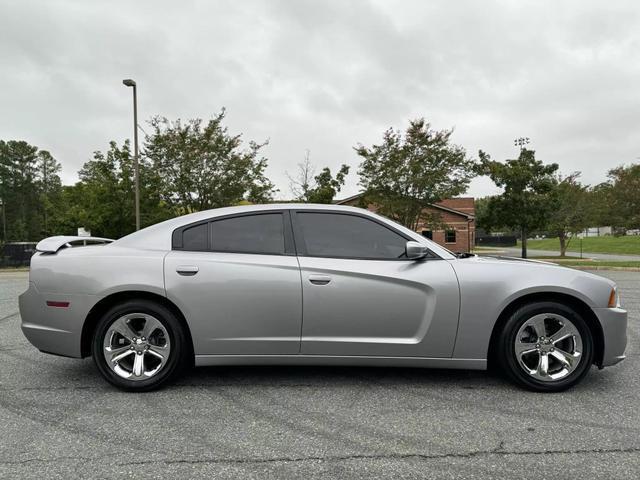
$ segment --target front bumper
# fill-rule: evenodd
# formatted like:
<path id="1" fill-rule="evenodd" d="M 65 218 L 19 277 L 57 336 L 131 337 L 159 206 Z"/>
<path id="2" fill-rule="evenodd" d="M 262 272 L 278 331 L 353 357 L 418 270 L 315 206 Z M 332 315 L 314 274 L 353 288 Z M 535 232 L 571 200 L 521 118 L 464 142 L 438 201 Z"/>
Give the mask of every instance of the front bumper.
<path id="1" fill-rule="evenodd" d="M 43 352 L 72 357 L 81 357 L 81 340 L 83 323 L 94 301 L 93 296 L 77 295 L 44 294 L 38 291 L 33 283 L 29 281 L 29 287 L 19 298 L 19 306 L 21 318 L 21 330 L 30 343 Z M 69 306 L 65 308 L 47 306 L 47 301 L 56 301 L 69 302 Z"/>
<path id="2" fill-rule="evenodd" d="M 601 363 L 597 366 L 604 367 L 614 365 L 625 359 L 624 353 L 627 343 L 627 311 L 621 308 L 595 308 L 593 310 L 599 321 L 602 327 L 604 344 L 604 350 Z"/>

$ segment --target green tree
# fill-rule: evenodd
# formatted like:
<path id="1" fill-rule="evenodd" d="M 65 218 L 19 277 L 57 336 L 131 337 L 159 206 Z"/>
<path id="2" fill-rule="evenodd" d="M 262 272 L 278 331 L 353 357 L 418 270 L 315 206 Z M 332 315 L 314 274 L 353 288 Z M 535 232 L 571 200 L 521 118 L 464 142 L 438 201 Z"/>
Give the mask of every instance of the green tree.
<path id="1" fill-rule="evenodd" d="M 604 226 L 611 226 L 611 220 L 615 213 L 612 208 L 611 201 L 611 193 L 612 185 L 606 181 L 590 188 L 587 192 L 586 201 L 588 206 L 589 218 L 589 226 L 599 227 Z"/>
<path id="2" fill-rule="evenodd" d="M 423 117 L 412 121 L 404 134 L 397 130 L 389 129 L 383 134 L 382 144 L 366 147 L 360 144 L 355 149 L 358 155 L 363 159 L 359 169 L 360 183 L 365 188 L 364 197 L 365 202 L 377 205 L 380 213 L 388 216 L 415 231 L 420 223 L 439 224 L 439 219 L 429 216 L 425 211 L 426 207 L 443 199 L 461 194 L 465 192 L 474 173 L 474 162 L 468 159 L 463 148 L 451 143 L 452 130 L 435 131 Z"/>
<path id="3" fill-rule="evenodd" d="M 290 183 L 290 188 L 297 201 L 305 203 L 311 203 L 330 204 L 345 182 L 345 179 L 349 172 L 350 167 L 344 163 L 334 178 L 329 167 L 323 168 L 319 175 L 315 175 L 315 168 L 310 161 L 309 156 L 309 151 L 307 151 L 303 163 L 298 164 L 298 173 L 295 178 L 287 173 Z"/>
<path id="4" fill-rule="evenodd" d="M 478 168 L 478 173 L 489 176 L 497 186 L 504 189 L 503 194 L 489 198 L 487 209 L 492 210 L 491 217 L 495 223 L 520 231 L 522 239 L 522 257 L 527 258 L 527 236 L 530 231 L 543 228 L 549 220 L 553 206 L 552 192 L 557 182 L 554 176 L 559 167 L 555 163 L 547 165 L 535 159 L 535 151 L 526 149 L 522 149 L 517 159 L 510 159 L 503 163 L 491 160 L 490 156 L 480 150 L 480 162 Z"/>
<path id="5" fill-rule="evenodd" d="M 37 215 L 33 215 L 37 208 L 37 196 L 35 192 L 35 185 L 37 174 L 37 147 L 30 145 L 26 142 L 12 140 L 7 142 L 1 141 L 0 146 L 0 155 L 2 167 L 2 199 L 5 206 L 7 233 L 6 241 L 24 241 L 38 238 L 40 227 Z"/>
<path id="6" fill-rule="evenodd" d="M 0 141 L 0 200 L 4 205 L 4 211 L 7 217 L 2 219 L 6 227 L 6 236 L 2 241 L 33 241 L 38 240 L 48 235 L 49 227 L 49 218 L 54 210 L 54 205 L 60 191 L 61 185 L 59 176 L 60 166 L 50 153 L 31 145 L 24 141 Z"/>
<path id="7" fill-rule="evenodd" d="M 336 194 L 344 184 L 346 175 L 348 175 L 350 167 L 346 164 L 342 164 L 338 172 L 334 178 L 328 167 L 323 168 L 319 175 L 314 177 L 315 185 L 310 191 L 308 197 L 309 203 L 328 204 L 332 203 Z"/>
<path id="8" fill-rule="evenodd" d="M 117 238 L 135 231 L 134 188 L 134 178 L 133 157 L 131 153 L 130 144 L 128 140 L 120 147 L 113 140 L 106 153 L 96 151 L 92 160 L 84 164 L 79 173 L 80 180 L 74 188 L 65 190 L 64 198 L 68 203 L 68 216 L 61 221 L 66 231 L 73 230 L 73 235 L 78 227 L 84 227 L 91 231 L 93 235 Z M 159 191 L 159 180 L 149 162 L 144 158 L 140 158 L 139 168 L 140 176 L 140 198 L 141 226 L 145 227 L 171 217 L 172 213 L 162 200 Z"/>
<path id="9" fill-rule="evenodd" d="M 611 225 L 620 229 L 635 229 L 640 228 L 640 164 L 632 164 L 628 166 L 620 166 L 609 171 L 608 173 L 610 188 L 607 189 L 607 198 L 611 209 L 609 221 Z"/>
<path id="10" fill-rule="evenodd" d="M 58 206 L 52 220 L 51 228 L 53 233 L 61 235 L 77 235 L 77 231 L 78 227 L 82 227 L 89 228 L 89 218 L 93 213 L 87 210 L 87 198 L 85 195 L 85 186 L 82 182 L 78 182 L 74 185 L 63 185 L 61 189 Z"/>
<path id="11" fill-rule="evenodd" d="M 493 231 L 504 229 L 505 226 L 500 223 L 500 219 L 496 218 L 496 210 L 491 207 L 493 196 L 489 196 L 475 199 L 475 215 L 476 227 L 489 233 Z"/>
<path id="12" fill-rule="evenodd" d="M 159 180 L 163 200 L 177 213 L 185 213 L 237 204 L 243 201 L 262 203 L 270 201 L 274 192 L 274 186 L 265 176 L 267 159 L 259 155 L 267 142 L 261 144 L 251 141 L 246 149 L 242 149 L 241 135 L 230 135 L 222 123 L 226 114 L 224 108 L 217 116 L 205 123 L 200 119 L 192 119 L 183 124 L 180 120 L 170 121 L 162 117 L 155 117 L 150 122 L 153 132 L 145 141 L 144 152 Z"/>
<path id="13" fill-rule="evenodd" d="M 590 208 L 587 187 L 582 185 L 578 180 L 580 173 L 576 172 L 564 178 L 559 178 L 551 193 L 552 208 L 549 217 L 547 228 L 550 232 L 558 237 L 560 244 L 560 256 L 564 257 L 573 236 L 582 231 L 589 226 L 590 216 Z"/>
<path id="14" fill-rule="evenodd" d="M 38 152 L 37 164 L 38 174 L 37 188 L 40 194 L 39 205 L 39 210 L 41 211 L 42 223 L 41 235 L 43 238 L 51 235 L 55 230 L 56 217 L 61 200 L 62 189 L 62 185 L 59 173 L 61 170 L 61 165 L 48 151 L 42 150 Z"/>

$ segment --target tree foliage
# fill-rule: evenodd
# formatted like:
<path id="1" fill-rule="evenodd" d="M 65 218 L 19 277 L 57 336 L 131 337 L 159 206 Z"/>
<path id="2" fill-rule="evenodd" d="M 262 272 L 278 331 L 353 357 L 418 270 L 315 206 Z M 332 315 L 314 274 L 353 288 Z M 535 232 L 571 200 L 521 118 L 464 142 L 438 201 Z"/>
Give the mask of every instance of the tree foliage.
<path id="1" fill-rule="evenodd" d="M 553 207 L 551 194 L 557 181 L 554 176 L 559 167 L 555 163 L 546 165 L 535 159 L 535 154 L 533 150 L 522 149 L 518 158 L 506 160 L 504 163 L 491 160 L 490 156 L 481 151 L 478 173 L 489 176 L 497 186 L 503 188 L 503 194 L 489 198 L 487 207 L 491 212 L 487 219 L 491 223 L 508 227 L 521 232 L 522 238 L 522 257 L 526 259 L 526 245 L 527 235 L 530 231 L 543 228 L 548 223 Z"/>
<path id="2" fill-rule="evenodd" d="M 78 226 L 86 227 L 94 235 L 117 238 L 128 234 L 135 230 L 134 187 L 134 161 L 128 139 L 121 147 L 112 140 L 106 153 L 99 151 L 94 152 L 93 159 L 85 163 L 79 173 L 80 181 L 76 184 L 75 189 L 66 191 L 65 199 L 73 201 L 68 207 L 80 206 L 80 209 L 67 208 L 67 217 L 62 222 L 67 233 L 74 234 Z M 160 183 L 156 174 L 149 161 L 140 157 L 139 168 L 141 227 L 147 226 L 171 217 L 171 212 L 163 203 L 160 193 Z"/>
<path id="3" fill-rule="evenodd" d="M 492 204 L 494 196 L 489 196 L 475 199 L 475 218 L 476 228 L 479 230 L 483 230 L 488 233 L 494 232 L 499 230 L 503 230 L 505 227 L 497 216 L 497 210 L 491 206 Z"/>
<path id="4" fill-rule="evenodd" d="M 4 205 L 4 211 L 7 217 L 2 220 L 6 227 L 6 238 L 1 237 L 3 241 L 20 241 L 28 239 L 39 239 L 48 234 L 52 229 L 51 218 L 62 189 L 59 174 L 60 166 L 56 159 L 48 152 L 31 145 L 24 141 L 0 141 L 0 200 Z M 4 230 L 0 227 L 0 236 Z"/>
<path id="5" fill-rule="evenodd" d="M 309 156 L 309 151 L 306 151 L 304 162 L 298 164 L 298 172 L 295 178 L 286 172 L 290 182 L 290 188 L 297 202 L 309 203 L 330 204 L 345 183 L 345 179 L 349 172 L 350 167 L 346 164 L 342 164 L 337 174 L 333 176 L 329 167 L 325 167 L 318 175 L 315 175 L 315 168 L 311 162 Z"/>
<path id="6" fill-rule="evenodd" d="M 468 159 L 463 148 L 451 143 L 452 130 L 433 131 L 430 124 L 423 118 L 412 121 L 404 134 L 397 130 L 389 129 L 385 132 L 381 144 L 368 147 L 359 144 L 355 149 L 362 160 L 359 171 L 361 184 L 365 188 L 364 197 L 365 201 L 376 205 L 379 211 L 415 231 L 420 223 L 437 223 L 439 219 L 429 217 L 425 210 L 430 205 L 465 192 L 474 173 L 474 162 Z"/>
<path id="7" fill-rule="evenodd" d="M 609 179 L 608 186 L 603 188 L 604 194 L 604 199 L 609 208 L 608 220 L 610 225 L 622 229 L 636 229 L 640 228 L 640 164 L 634 164 L 627 166 L 620 166 L 609 171 L 608 174 Z"/>
<path id="8" fill-rule="evenodd" d="M 171 121 L 163 117 L 155 117 L 150 122 L 153 132 L 145 141 L 144 153 L 158 178 L 162 198 L 175 213 L 185 213 L 237 204 L 243 201 L 262 203 L 270 201 L 274 192 L 274 185 L 264 176 L 268 160 L 261 155 L 261 150 L 268 142 L 260 143 L 250 141 L 247 148 L 242 149 L 241 135 L 231 135 L 223 124 L 225 109 L 205 124 L 201 119 L 193 119 L 184 123 L 179 120 Z"/>
<path id="9" fill-rule="evenodd" d="M 581 185 L 577 173 L 564 178 L 557 177 L 557 164 L 546 165 L 536 159 L 533 150 L 522 150 L 518 158 L 498 163 L 480 151 L 480 162 L 471 161 L 462 147 L 451 143 L 452 130 L 436 131 L 422 118 L 410 122 L 406 131 L 387 129 L 378 145 L 354 147 L 361 160 L 359 169 L 360 183 L 364 189 L 363 203 L 376 205 L 380 212 L 415 230 L 421 224 L 434 228 L 441 227 L 441 220 L 426 213 L 430 205 L 465 192 L 473 175 L 488 175 L 504 193 L 476 201 L 477 226 L 489 230 L 517 229 L 521 232 L 525 257 L 527 234 L 537 229 L 559 236 L 563 253 L 575 234 L 588 226 L 612 226 L 618 231 L 640 227 L 640 163 L 609 170 L 607 181 L 590 188 Z M 86 228 L 96 235 L 117 238 L 135 230 L 133 160 L 129 143 L 110 142 L 108 150 L 95 153 L 79 172 L 79 181 L 74 185 L 61 185 L 60 163 L 47 151 L 20 140 L 0 141 L 0 201 L 5 205 L 7 234 L 0 233 L 2 241 L 36 241 L 49 235 L 76 234 L 78 226 Z M 224 125 L 225 109 L 209 120 L 171 121 L 162 117 L 154 117 L 140 156 L 140 206 L 142 227 L 188 212 L 231 205 L 271 201 L 275 187 L 266 176 L 267 160 L 262 154 L 265 143 L 243 142 L 241 135 L 232 135 Z M 326 166 L 317 173 L 307 154 L 295 177 L 289 177 L 296 201 L 330 204 L 344 185 L 350 167 L 343 164 L 336 173 Z"/>
<path id="10" fill-rule="evenodd" d="M 37 156 L 37 165 L 39 181 L 39 205 L 41 213 L 42 224 L 41 235 L 45 238 L 58 229 L 56 223 L 58 210 L 61 205 L 62 184 L 59 175 L 61 170 L 61 166 L 53 156 L 48 151 L 40 150 Z"/>
<path id="11" fill-rule="evenodd" d="M 580 173 L 576 172 L 566 177 L 558 179 L 550 194 L 550 201 L 552 206 L 546 228 L 550 233 L 558 237 L 560 244 L 560 255 L 564 257 L 573 236 L 587 228 L 591 219 L 591 215 L 588 188 L 578 181 Z"/>

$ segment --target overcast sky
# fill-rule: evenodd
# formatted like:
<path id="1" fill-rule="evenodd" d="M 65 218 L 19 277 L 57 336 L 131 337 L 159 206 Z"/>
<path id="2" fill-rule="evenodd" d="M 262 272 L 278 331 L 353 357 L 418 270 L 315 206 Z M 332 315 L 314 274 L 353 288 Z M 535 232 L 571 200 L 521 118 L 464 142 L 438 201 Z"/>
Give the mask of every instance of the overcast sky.
<path id="1" fill-rule="evenodd" d="M 357 159 L 352 146 L 377 143 L 387 127 L 406 128 L 409 119 L 424 116 L 438 129 L 455 127 L 454 140 L 475 157 L 481 148 L 500 160 L 518 155 L 512 140 L 527 135 L 540 160 L 559 163 L 563 173 L 582 170 L 585 183 L 603 182 L 608 168 L 640 159 L 640 1 L 397 1 L 156 1 L 0 1 L 0 139 L 23 139 L 51 152 L 63 165 L 63 182 L 75 182 L 77 169 L 98 149 L 105 149 L 111 138 L 120 142 L 132 135 L 131 91 L 120 83 L 124 77 L 138 81 L 140 123 L 157 114 L 174 118 L 211 117 L 224 106 L 228 110 L 227 123 L 232 133 L 243 133 L 246 140 L 271 140 L 264 152 L 269 159 L 268 175 L 281 190 L 279 197 L 290 197 L 285 170 L 293 172 L 308 148 L 317 166 L 350 164 L 353 172 L 341 196 L 357 193 Z M 469 193 L 479 197 L 496 191 L 489 179 L 474 181 Z"/>

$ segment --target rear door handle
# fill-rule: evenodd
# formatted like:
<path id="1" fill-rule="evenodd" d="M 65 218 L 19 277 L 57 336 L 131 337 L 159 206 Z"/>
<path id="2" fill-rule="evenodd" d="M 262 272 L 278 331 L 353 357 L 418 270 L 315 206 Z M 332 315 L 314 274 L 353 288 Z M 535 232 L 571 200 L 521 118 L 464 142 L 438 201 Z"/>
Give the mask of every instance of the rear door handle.
<path id="1" fill-rule="evenodd" d="M 192 276 L 198 273 L 199 269 L 197 266 L 189 265 L 180 265 L 176 267 L 176 271 L 179 275 L 188 276 Z"/>
<path id="2" fill-rule="evenodd" d="M 309 275 L 309 280 L 312 284 L 317 285 L 325 285 L 331 282 L 331 277 L 327 275 L 324 275 L 313 274 Z"/>

